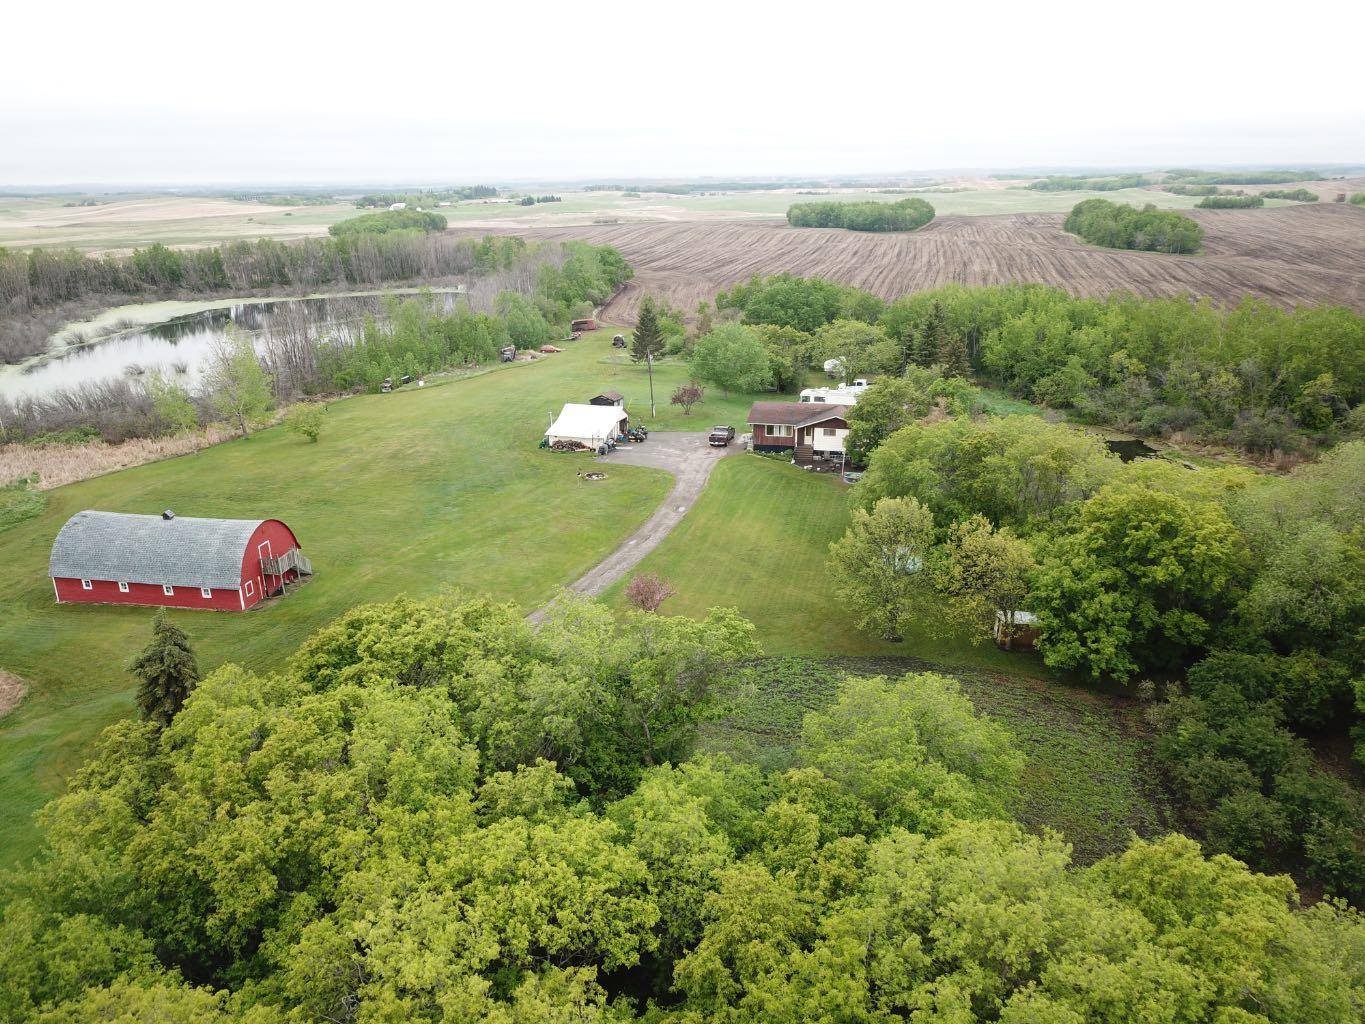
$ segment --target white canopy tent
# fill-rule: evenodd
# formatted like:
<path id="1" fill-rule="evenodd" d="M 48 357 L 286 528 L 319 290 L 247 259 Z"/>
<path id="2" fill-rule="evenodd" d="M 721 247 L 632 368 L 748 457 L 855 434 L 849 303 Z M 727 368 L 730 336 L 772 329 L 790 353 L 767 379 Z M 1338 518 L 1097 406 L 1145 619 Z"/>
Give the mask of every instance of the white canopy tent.
<path id="1" fill-rule="evenodd" d="M 595 449 L 607 440 L 625 432 L 627 425 L 627 416 L 624 409 L 618 406 L 597 406 L 585 404 L 566 404 L 544 435 L 552 444 L 558 441 L 572 441 Z"/>

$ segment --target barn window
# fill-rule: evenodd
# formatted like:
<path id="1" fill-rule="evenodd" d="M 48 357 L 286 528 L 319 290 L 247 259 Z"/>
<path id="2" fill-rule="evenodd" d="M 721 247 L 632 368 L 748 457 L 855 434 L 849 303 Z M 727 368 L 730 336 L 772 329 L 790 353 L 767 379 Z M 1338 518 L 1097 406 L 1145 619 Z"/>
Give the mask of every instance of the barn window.
<path id="1" fill-rule="evenodd" d="M 163 594 L 166 596 L 174 596 L 174 587 L 170 585 L 163 585 Z"/>
<path id="2" fill-rule="evenodd" d="M 212 592 L 211 588 L 200 588 L 201 597 L 208 599 L 212 597 Z"/>
<path id="3" fill-rule="evenodd" d="M 81 579 L 81 586 L 83 590 L 93 590 L 93 584 L 91 580 L 87 579 Z"/>
<path id="4" fill-rule="evenodd" d="M 837 432 L 837 428 L 822 428 L 823 436 L 827 437 L 831 437 L 836 436 Z"/>
<path id="5" fill-rule="evenodd" d="M 118 582 L 118 588 L 120 593 L 129 593 L 129 584 L 126 582 Z"/>
<path id="6" fill-rule="evenodd" d="M 253 581 L 248 580 L 245 585 L 245 593 L 247 597 L 253 596 L 254 590 L 253 585 Z"/>

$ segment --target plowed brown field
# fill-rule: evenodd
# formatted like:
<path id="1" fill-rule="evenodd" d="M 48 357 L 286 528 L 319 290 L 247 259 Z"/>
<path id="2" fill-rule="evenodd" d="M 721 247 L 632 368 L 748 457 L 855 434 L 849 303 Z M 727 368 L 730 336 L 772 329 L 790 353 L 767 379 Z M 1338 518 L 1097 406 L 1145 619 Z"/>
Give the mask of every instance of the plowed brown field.
<path id="1" fill-rule="evenodd" d="M 1092 297 L 1125 290 L 1149 297 L 1192 293 L 1230 304 L 1250 293 L 1280 305 L 1332 302 L 1365 311 L 1365 210 L 1330 203 L 1303 207 L 1191 212 L 1206 230 L 1204 252 L 1193 257 L 1103 249 L 1086 245 L 1062 230 L 1062 214 L 942 217 L 914 234 L 872 234 L 830 229 L 799 229 L 771 221 L 598 225 L 531 230 L 531 236 L 615 244 L 636 269 L 636 278 L 611 306 L 611 318 L 630 323 L 643 293 L 661 294 L 690 313 L 699 301 L 753 275 L 781 272 L 824 277 L 864 288 L 888 299 L 947 283 L 977 285 L 1038 281 Z"/>

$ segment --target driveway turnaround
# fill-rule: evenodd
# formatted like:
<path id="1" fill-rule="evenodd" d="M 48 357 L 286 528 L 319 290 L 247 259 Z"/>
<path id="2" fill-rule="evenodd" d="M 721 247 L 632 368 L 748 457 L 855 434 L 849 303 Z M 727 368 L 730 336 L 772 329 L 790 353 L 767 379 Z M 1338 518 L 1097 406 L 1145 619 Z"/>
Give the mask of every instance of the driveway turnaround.
<path id="1" fill-rule="evenodd" d="M 663 503 L 643 525 L 600 563 L 565 589 L 588 596 L 598 596 L 628 573 L 674 529 L 701 493 L 714 465 L 725 456 L 739 450 L 738 441 L 727 447 L 714 448 L 707 444 L 707 433 L 659 432 L 650 434 L 646 442 L 619 447 L 615 452 L 595 459 L 595 464 L 623 464 L 652 467 L 669 471 L 676 479 L 675 485 Z M 542 622 L 553 605 L 553 601 L 527 616 L 531 622 Z"/>

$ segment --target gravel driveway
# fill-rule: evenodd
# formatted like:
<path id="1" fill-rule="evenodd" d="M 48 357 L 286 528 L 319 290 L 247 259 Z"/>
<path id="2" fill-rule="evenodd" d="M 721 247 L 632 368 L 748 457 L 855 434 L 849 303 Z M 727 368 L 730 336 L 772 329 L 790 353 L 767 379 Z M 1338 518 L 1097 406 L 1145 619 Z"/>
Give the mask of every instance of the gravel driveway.
<path id="1" fill-rule="evenodd" d="M 737 440 L 725 448 L 712 448 L 706 443 L 707 433 L 653 432 L 645 442 L 621 447 L 614 452 L 596 459 L 597 463 L 639 465 L 666 470 L 675 477 L 675 485 L 665 500 L 649 519 L 604 560 L 565 589 L 589 596 L 599 595 L 629 572 L 674 529 L 701 493 L 713 467 L 721 458 L 740 450 Z M 552 602 L 527 616 L 531 622 L 541 622 L 552 606 Z"/>

